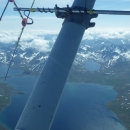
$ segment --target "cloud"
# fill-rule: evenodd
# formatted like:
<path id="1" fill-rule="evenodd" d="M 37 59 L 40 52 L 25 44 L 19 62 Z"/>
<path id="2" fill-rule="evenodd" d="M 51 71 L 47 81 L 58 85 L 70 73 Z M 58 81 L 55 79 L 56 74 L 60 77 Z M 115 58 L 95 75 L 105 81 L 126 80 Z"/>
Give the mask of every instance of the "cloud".
<path id="1" fill-rule="evenodd" d="M 104 31 L 102 30 L 103 31 L 99 30 L 95 30 L 89 31 L 91 30 L 86 31 L 84 35 L 83 40 L 87 39 L 90 40 L 98 39 L 102 38 L 107 39 L 130 39 L 130 30 L 119 29 L 115 30 L 116 29 L 111 29 L 109 30 Z"/>
<path id="2" fill-rule="evenodd" d="M 19 44 L 24 48 L 34 48 L 38 50 L 44 52 L 49 52 L 53 45 L 55 40 L 58 33 L 58 31 L 56 30 L 27 30 L 29 31 L 25 31 L 22 36 Z M 15 47 L 15 44 L 18 38 L 20 32 L 19 31 L 9 30 L 3 30 L 5 31 L 0 31 L 0 43 L 7 44 L 14 44 Z"/>
<path id="3" fill-rule="evenodd" d="M 43 52 L 47 52 L 50 51 L 56 39 L 59 32 L 59 30 L 51 30 L 45 29 L 43 30 L 25 30 L 22 36 L 20 41 L 20 45 L 24 48 L 28 48 L 28 47 L 37 49 L 38 50 Z M 130 41 L 130 32 L 129 30 L 125 30 L 119 29 L 121 30 L 108 30 L 104 31 L 96 30 L 87 30 L 84 35 L 83 40 L 92 40 L 90 41 L 101 39 L 99 38 L 110 39 L 119 39 L 120 41 L 126 39 Z M 7 44 L 14 44 L 15 46 L 16 41 L 18 38 L 20 32 L 17 30 L 0 30 L 0 43 Z"/>
<path id="4" fill-rule="evenodd" d="M 25 47 L 23 48 L 30 48 L 28 47 L 32 48 L 32 47 L 40 51 L 45 52 L 49 52 L 51 48 L 49 44 L 49 41 L 47 40 L 42 39 L 38 38 L 40 39 L 36 38 L 38 39 L 33 39 L 32 41 L 27 43 L 28 42 L 22 42 L 21 45 Z"/>

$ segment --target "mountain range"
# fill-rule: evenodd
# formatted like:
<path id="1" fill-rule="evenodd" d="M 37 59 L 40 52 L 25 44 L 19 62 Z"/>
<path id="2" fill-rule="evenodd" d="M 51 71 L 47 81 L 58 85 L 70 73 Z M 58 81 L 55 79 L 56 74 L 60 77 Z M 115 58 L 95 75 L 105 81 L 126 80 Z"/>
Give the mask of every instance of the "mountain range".
<path id="1" fill-rule="evenodd" d="M 93 35 L 92 39 L 90 36 L 86 35 L 85 34 L 79 48 L 75 59 L 74 64 L 84 64 L 86 60 L 94 60 L 104 68 L 109 68 L 121 61 L 130 61 L 130 39 L 128 35 L 125 37 L 113 37 L 109 38 L 104 36 L 97 37 Z M 48 34 L 43 36 L 45 42 L 46 40 L 46 44 L 44 43 L 43 43 L 45 47 L 42 49 L 38 49 L 38 44 L 36 47 L 36 43 L 38 43 L 39 45 L 40 40 L 35 39 L 34 43 L 34 39 L 24 40 L 20 43 L 15 54 L 12 62 L 12 66 L 17 67 L 23 68 L 23 69 L 32 71 L 36 72 L 40 72 L 43 67 L 48 56 L 53 46 L 55 40 L 57 36 L 57 34 Z M 0 62 L 5 64 L 9 64 L 15 45 L 15 41 L 11 42 L 8 42 L 8 44 L 3 43 L 5 42 L 0 41 Z M 40 47 L 42 44 L 41 42 Z M 42 36 L 39 37 L 42 38 Z"/>

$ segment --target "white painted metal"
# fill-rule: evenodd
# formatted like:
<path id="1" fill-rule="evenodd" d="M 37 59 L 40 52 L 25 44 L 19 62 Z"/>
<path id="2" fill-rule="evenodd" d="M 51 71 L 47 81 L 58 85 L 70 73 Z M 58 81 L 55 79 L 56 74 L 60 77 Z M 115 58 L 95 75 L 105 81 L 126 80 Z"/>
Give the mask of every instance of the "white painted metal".
<path id="1" fill-rule="evenodd" d="M 19 120 L 15 129 L 16 130 L 20 129 L 21 130 L 49 130 L 51 129 L 51 125 L 53 121 L 56 112 L 60 99 L 64 86 L 73 62 L 83 35 L 86 28 L 81 23 L 74 21 L 73 15 L 69 20 L 66 19 L 63 25 L 58 37 L 52 50 L 47 61 L 39 78 L 36 84 L 22 114 Z M 75 1 L 79 7 L 81 3 L 84 7 L 85 0 L 75 0 L 73 6 L 76 6 Z M 95 2 L 95 0 L 87 0 L 92 4 L 91 9 L 92 9 Z M 90 18 L 90 16 L 87 22 L 87 24 L 89 24 Z M 77 21 L 79 19 L 79 15 L 78 17 Z"/>
<path id="2" fill-rule="evenodd" d="M 62 13 L 66 13 L 66 12 L 79 14 L 80 13 L 96 14 L 102 14 L 117 15 L 130 15 L 130 11 L 120 11 L 116 10 L 118 11 L 114 10 L 85 10 L 81 9 L 77 10 L 78 9 L 73 9 L 73 8 L 69 10 L 66 8 L 61 8 L 57 9 L 53 8 L 33 8 L 32 10 L 35 12 L 41 12 L 39 11 L 44 12 L 48 12 L 55 13 L 59 12 Z M 14 8 L 14 11 L 30 11 L 30 8 Z"/>

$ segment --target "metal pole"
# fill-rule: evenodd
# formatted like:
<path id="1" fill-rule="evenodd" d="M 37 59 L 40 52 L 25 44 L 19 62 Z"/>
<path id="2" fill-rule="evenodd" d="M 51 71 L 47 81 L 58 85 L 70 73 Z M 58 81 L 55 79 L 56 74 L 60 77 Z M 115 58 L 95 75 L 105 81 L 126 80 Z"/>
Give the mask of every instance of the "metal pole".
<path id="1" fill-rule="evenodd" d="M 103 14 L 116 15 L 130 15 L 130 11 L 123 11 L 109 10 L 93 10 L 92 13 L 95 14 Z"/>
<path id="2" fill-rule="evenodd" d="M 64 22 L 61 30 L 59 34 L 51 52 L 46 63 L 40 76 L 32 92 L 31 96 L 30 96 L 22 114 L 16 126 L 15 130 L 50 130 L 53 122 L 62 93 L 65 84 L 69 73 L 80 43 L 86 28 L 90 27 L 90 23 L 91 17 L 85 14 L 81 15 L 77 14 L 72 14 L 66 18 Z M 85 0 L 75 0 L 72 6 L 73 7 L 79 6 L 81 7 L 85 7 Z M 86 8 L 93 9 L 94 4 L 96 0 L 87 0 Z"/>
<path id="3" fill-rule="evenodd" d="M 4 13 L 9 3 L 9 0 L 8 1 L 1 15 L 0 20 L 1 21 Z"/>
<path id="4" fill-rule="evenodd" d="M 116 10 L 118 11 L 114 10 L 88 10 L 80 9 L 66 8 L 61 8 L 57 9 L 53 8 L 32 8 L 32 11 L 35 12 L 44 12 L 48 13 L 46 12 L 55 13 L 59 12 L 62 13 L 70 13 L 70 14 L 74 13 L 79 14 L 83 13 L 94 14 L 103 14 L 118 15 L 130 15 L 130 11 L 122 11 Z M 14 11 L 30 11 L 30 8 L 14 8 Z"/>

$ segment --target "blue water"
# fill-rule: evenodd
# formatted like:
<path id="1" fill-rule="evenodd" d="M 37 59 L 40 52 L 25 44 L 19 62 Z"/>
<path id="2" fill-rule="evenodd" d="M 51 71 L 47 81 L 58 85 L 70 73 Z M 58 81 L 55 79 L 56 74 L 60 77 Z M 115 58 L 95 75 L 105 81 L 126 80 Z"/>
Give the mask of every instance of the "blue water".
<path id="1" fill-rule="evenodd" d="M 105 103 L 114 99 L 116 95 L 117 94 L 113 91 L 112 87 L 98 85 L 94 84 L 78 83 L 68 83 L 66 86 L 62 96 L 62 99 L 56 116 L 51 130 L 125 130 L 120 121 L 113 112 L 110 111 L 106 109 L 105 104 Z"/>
<path id="2" fill-rule="evenodd" d="M 7 127 L 11 128 L 11 130 L 13 130 L 19 118 L 24 107 L 31 92 L 31 91 L 33 88 L 36 82 L 38 77 L 37 76 L 27 75 L 28 76 L 18 77 L 19 76 L 15 77 L 7 78 L 6 83 L 11 86 L 15 88 L 17 90 L 24 93 L 24 94 L 20 95 L 22 94 L 15 94 L 11 96 L 11 102 L 0 114 L 0 123 L 6 126 Z M 1 64 L 0 65 L 0 75 L 1 77 L 5 76 L 6 70 L 7 72 L 7 67 L 9 66 Z M 14 69 L 11 68 L 9 72 L 9 75 L 21 74 L 22 72 L 22 70 L 18 70 L 18 71 Z M 1 82 L 4 82 L 2 78 Z"/>
<path id="3" fill-rule="evenodd" d="M 63 92 L 62 98 L 56 115 L 53 123 L 52 126 L 51 130 L 125 130 L 121 123 L 114 113 L 110 111 L 105 108 L 105 103 L 110 101 L 114 99 L 116 95 L 116 94 L 110 86 L 103 86 L 95 84 L 79 83 L 67 83 Z M 8 78 L 7 83 L 11 85 L 16 89 L 21 91 L 25 93 L 26 94 L 20 95 L 16 94 L 11 97 L 11 102 L 8 107 L 5 108 L 0 114 L 0 120 L 2 124 L 4 124 L 12 130 L 13 130 L 16 124 L 23 109 L 32 89 L 36 82 L 38 77 L 37 76 L 33 76 L 27 75 L 29 76 L 18 77 L 14 77 Z M 13 69 L 12 72 L 13 74 Z"/>
<path id="4" fill-rule="evenodd" d="M 5 76 L 8 68 L 8 65 L 3 65 L 5 64 L 0 63 L 0 77 L 1 77 Z M 14 69 L 11 68 L 9 71 L 8 76 L 13 75 L 11 74 L 16 75 L 14 74 L 19 74 L 23 71 Z"/>
<path id="5" fill-rule="evenodd" d="M 92 60 L 88 60 L 85 62 L 85 66 L 86 70 L 92 71 L 96 71 L 100 69 L 100 65 L 96 62 Z"/>

